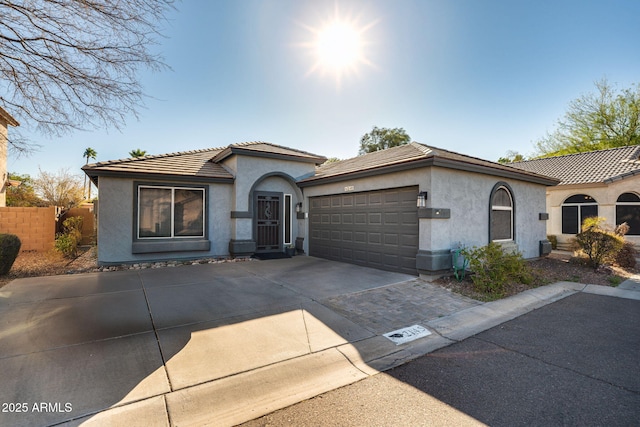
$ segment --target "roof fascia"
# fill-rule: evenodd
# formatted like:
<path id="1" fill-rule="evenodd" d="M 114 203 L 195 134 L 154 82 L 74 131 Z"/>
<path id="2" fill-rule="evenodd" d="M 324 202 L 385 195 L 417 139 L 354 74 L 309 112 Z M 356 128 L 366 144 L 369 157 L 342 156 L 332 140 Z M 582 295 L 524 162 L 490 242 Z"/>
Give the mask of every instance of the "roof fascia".
<path id="1" fill-rule="evenodd" d="M 635 176 L 640 175 L 640 169 L 628 172 L 622 174 L 607 178 L 602 181 L 606 184 L 608 184 L 631 177 Z"/>
<path id="2" fill-rule="evenodd" d="M 351 179 L 367 177 L 429 166 L 436 166 L 451 169 L 485 174 L 539 184 L 547 186 L 556 186 L 560 181 L 554 178 L 539 176 L 534 176 L 516 171 L 510 171 L 448 159 L 433 156 L 428 158 L 416 160 L 388 166 L 384 166 L 361 171 L 348 172 L 343 174 L 316 178 L 308 178 L 298 183 L 299 187 L 305 187 L 343 181 Z"/>
<path id="3" fill-rule="evenodd" d="M 4 108 L 0 107 L 0 119 L 1 119 L 7 123 L 7 124 L 15 127 L 20 126 L 19 122 L 4 109 Z"/>
<path id="4" fill-rule="evenodd" d="M 227 147 L 226 149 L 219 153 L 211 159 L 215 163 L 221 162 L 232 155 L 243 155 L 255 157 L 276 159 L 281 160 L 297 161 L 301 162 L 310 163 L 318 165 L 324 163 L 327 158 L 315 157 L 304 157 L 293 155 L 278 153 L 259 151 L 252 150 L 239 147 Z"/>
<path id="5" fill-rule="evenodd" d="M 314 178 L 313 176 L 298 182 L 298 187 L 308 187 L 318 185 L 343 181 L 352 179 L 370 177 L 390 173 L 413 169 L 421 167 L 431 166 L 433 163 L 431 158 L 423 159 L 425 158 L 407 162 L 357 171 L 343 173 L 343 174 Z"/>
<path id="6" fill-rule="evenodd" d="M 223 183 L 232 184 L 236 178 L 211 177 L 192 175 L 179 175 L 129 172 L 113 171 L 86 169 L 82 168 L 86 175 L 97 185 L 98 178 L 103 176 L 106 177 L 132 179 L 158 179 L 182 182 L 195 182 L 218 183 Z"/>
<path id="7" fill-rule="evenodd" d="M 480 173 L 495 176 L 539 184 L 547 186 L 554 186 L 558 184 L 560 180 L 550 177 L 539 175 L 532 175 L 515 170 L 512 171 L 503 169 L 494 168 L 487 166 L 470 163 L 454 160 L 439 157 L 435 157 L 432 165 L 436 166 L 463 171 Z"/>

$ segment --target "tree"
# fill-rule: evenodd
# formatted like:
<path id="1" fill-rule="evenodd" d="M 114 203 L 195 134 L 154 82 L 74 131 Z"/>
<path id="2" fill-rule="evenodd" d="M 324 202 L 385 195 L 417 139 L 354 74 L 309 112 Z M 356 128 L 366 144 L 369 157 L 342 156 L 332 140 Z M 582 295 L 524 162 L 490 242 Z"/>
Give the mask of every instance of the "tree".
<path id="1" fill-rule="evenodd" d="M 102 0 L 38 0 L 28 1 L 8 0 L 0 2 L 0 105 L 28 128 L 32 127 L 46 135 L 59 135 L 78 129 L 110 127 L 120 128 L 129 114 L 136 116 L 144 95 L 136 74 L 141 67 L 156 70 L 166 68 L 159 56 L 150 50 L 159 35 L 158 24 L 173 6 L 174 0 L 132 0 L 124 1 Z M 13 147 L 19 150 L 29 150 L 30 144 L 20 137 L 9 140 Z"/>
<path id="2" fill-rule="evenodd" d="M 322 164 L 324 165 L 341 161 L 342 160 L 336 157 L 329 157 L 331 158 L 327 158 L 327 160 Z"/>
<path id="3" fill-rule="evenodd" d="M 7 193 L 6 202 L 8 207 L 42 207 L 47 206 L 47 203 L 40 199 L 35 192 L 33 180 L 29 174 L 22 175 L 14 173 L 9 173 L 9 179 L 15 181 L 19 181 L 21 185 L 15 186 L 7 186 Z"/>
<path id="4" fill-rule="evenodd" d="M 83 155 L 86 159 L 86 163 L 84 164 L 88 164 L 90 159 L 94 159 L 95 160 L 97 156 L 97 152 L 92 148 L 88 147 L 89 148 L 86 148 Z M 83 191 L 83 195 L 85 194 L 84 190 L 85 190 L 87 182 L 87 176 L 85 173 L 84 180 Z M 91 199 L 91 182 L 89 181 L 88 195 L 87 199 Z"/>
<path id="5" fill-rule="evenodd" d="M 129 152 L 129 155 L 134 158 L 144 157 L 146 155 L 146 151 L 138 148 Z"/>
<path id="6" fill-rule="evenodd" d="M 604 79 L 595 83 L 597 93 L 589 93 L 571 102 L 563 119 L 558 120 L 556 129 L 553 133 L 549 133 L 535 144 L 538 157 L 545 157 L 640 144 L 640 86 L 636 84 L 629 88 L 618 91 Z"/>
<path id="7" fill-rule="evenodd" d="M 58 206 L 66 208 L 70 208 L 79 204 L 83 199 L 83 189 L 80 178 L 76 175 L 71 174 L 68 169 L 61 169 L 56 173 L 45 172 L 40 169 L 38 177 L 34 181 L 34 187 L 36 194 L 50 206 Z"/>
<path id="8" fill-rule="evenodd" d="M 505 155 L 505 157 L 500 157 L 498 160 L 499 163 L 504 163 L 502 164 L 517 162 L 525 160 L 524 156 L 518 152 L 513 150 L 508 150 Z"/>
<path id="9" fill-rule="evenodd" d="M 379 128 L 374 126 L 372 131 L 363 135 L 360 141 L 360 148 L 359 153 L 360 155 L 398 146 L 406 144 L 412 140 L 403 128 Z"/>

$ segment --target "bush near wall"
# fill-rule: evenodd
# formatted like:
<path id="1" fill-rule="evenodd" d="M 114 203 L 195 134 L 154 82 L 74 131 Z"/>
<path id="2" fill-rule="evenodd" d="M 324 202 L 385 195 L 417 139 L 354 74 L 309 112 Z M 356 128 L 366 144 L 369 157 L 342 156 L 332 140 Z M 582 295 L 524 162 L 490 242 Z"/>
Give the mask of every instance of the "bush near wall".
<path id="1" fill-rule="evenodd" d="M 8 274 L 16 259 L 20 250 L 21 242 L 18 236 L 11 234 L 0 234 L 0 275 L 4 275 Z"/>

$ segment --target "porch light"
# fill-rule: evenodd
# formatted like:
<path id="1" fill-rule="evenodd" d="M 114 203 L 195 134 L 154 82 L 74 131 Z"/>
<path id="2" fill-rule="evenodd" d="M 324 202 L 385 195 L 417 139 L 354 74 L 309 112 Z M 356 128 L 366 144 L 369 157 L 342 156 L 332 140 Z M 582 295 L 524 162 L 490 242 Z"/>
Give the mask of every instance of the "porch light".
<path id="1" fill-rule="evenodd" d="M 298 202 L 300 203 L 297 203 L 295 209 L 297 214 L 298 213 L 302 212 L 302 202 Z"/>
<path id="2" fill-rule="evenodd" d="M 417 197 L 417 206 L 418 208 L 422 208 L 426 207 L 426 203 L 428 194 L 426 191 L 419 192 L 419 193 Z"/>

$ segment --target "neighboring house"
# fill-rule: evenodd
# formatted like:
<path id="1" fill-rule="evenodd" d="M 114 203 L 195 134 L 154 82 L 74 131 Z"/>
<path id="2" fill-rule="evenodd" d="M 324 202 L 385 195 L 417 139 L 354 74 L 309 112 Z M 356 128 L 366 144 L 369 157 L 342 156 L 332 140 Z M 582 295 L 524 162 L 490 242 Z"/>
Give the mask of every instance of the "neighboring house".
<path id="1" fill-rule="evenodd" d="M 527 171 L 554 177 L 560 180 L 558 186 L 547 188 L 547 210 L 550 214 L 547 230 L 547 234 L 557 236 L 559 247 L 565 249 L 569 248 L 569 240 L 579 232 L 584 219 L 591 216 L 598 216 L 606 218 L 608 224 L 612 227 L 625 222 L 631 227 L 625 238 L 640 247 L 640 145 L 630 146 L 513 163 L 514 167 Z"/>
<path id="2" fill-rule="evenodd" d="M 482 246 L 493 240 L 522 252 L 525 258 L 538 257 L 546 247 L 545 189 L 559 181 L 542 175 L 416 143 L 410 144 L 324 165 L 325 157 L 264 142 L 231 144 L 226 147 L 96 163 L 82 168 L 99 188 L 98 221 L 99 263 L 106 264 L 166 259 L 225 256 L 246 256 L 263 252 L 282 252 L 285 246 L 292 245 L 310 255 L 400 272 L 432 274 L 451 269 L 451 249 L 459 245 Z"/>
<path id="3" fill-rule="evenodd" d="M 0 207 L 6 207 L 6 190 L 8 185 L 16 185 L 15 181 L 11 182 L 8 178 L 7 164 L 8 136 L 8 126 L 19 126 L 19 124 L 7 111 L 0 107 Z"/>

